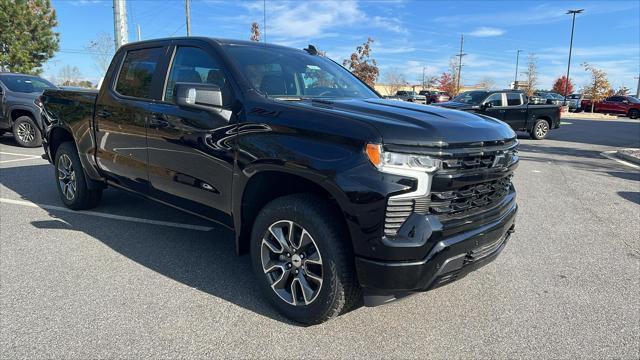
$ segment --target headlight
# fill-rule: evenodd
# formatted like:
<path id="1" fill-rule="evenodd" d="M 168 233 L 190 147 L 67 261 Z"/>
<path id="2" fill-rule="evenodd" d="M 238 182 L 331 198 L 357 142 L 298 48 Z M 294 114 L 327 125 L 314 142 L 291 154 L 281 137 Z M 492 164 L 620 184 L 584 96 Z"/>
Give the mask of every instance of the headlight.
<path id="1" fill-rule="evenodd" d="M 411 154 L 388 152 L 382 150 L 382 146 L 379 144 L 367 144 L 366 152 L 370 161 L 381 171 L 390 172 L 386 170 L 397 169 L 403 169 L 415 171 L 431 173 L 441 168 L 442 163 L 440 159 L 433 158 L 425 155 Z"/>

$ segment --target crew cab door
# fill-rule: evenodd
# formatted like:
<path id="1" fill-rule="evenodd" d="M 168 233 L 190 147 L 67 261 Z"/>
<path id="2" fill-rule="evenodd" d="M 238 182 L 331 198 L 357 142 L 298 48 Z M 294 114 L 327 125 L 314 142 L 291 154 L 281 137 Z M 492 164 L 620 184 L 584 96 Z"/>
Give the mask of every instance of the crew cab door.
<path id="1" fill-rule="evenodd" d="M 527 125 L 528 109 L 528 104 L 524 101 L 524 97 L 522 93 L 514 92 L 505 92 L 506 102 L 506 107 L 504 107 L 503 117 L 502 120 L 510 125 L 515 130 L 525 130 Z"/>
<path id="2" fill-rule="evenodd" d="M 503 93 L 493 93 L 486 98 L 480 106 L 480 112 L 488 116 L 501 120 L 503 119 L 503 113 L 505 112 L 504 101 L 504 97 Z"/>
<path id="3" fill-rule="evenodd" d="M 164 81 L 164 70 L 169 46 L 145 44 L 145 47 L 134 47 L 119 55 L 120 59 L 114 59 L 109 72 L 111 78 L 103 91 L 99 93 L 95 109 L 96 161 L 99 167 L 112 183 L 140 193 L 147 193 L 148 185 L 147 132 L 149 117 L 156 112 L 161 94 L 160 89 Z"/>
<path id="4" fill-rule="evenodd" d="M 151 196 L 186 210 L 191 211 L 231 226 L 231 189 L 234 160 L 232 142 L 236 134 L 235 113 L 230 109 L 234 99 L 229 75 L 213 48 L 196 40 L 175 41 L 163 92 L 161 105 L 150 115 L 148 135 L 148 145 L 150 190 Z M 206 84 L 215 85 L 221 90 L 223 106 L 219 108 L 210 108 L 179 106 L 174 100 L 175 85 L 179 83 L 201 85 Z"/>

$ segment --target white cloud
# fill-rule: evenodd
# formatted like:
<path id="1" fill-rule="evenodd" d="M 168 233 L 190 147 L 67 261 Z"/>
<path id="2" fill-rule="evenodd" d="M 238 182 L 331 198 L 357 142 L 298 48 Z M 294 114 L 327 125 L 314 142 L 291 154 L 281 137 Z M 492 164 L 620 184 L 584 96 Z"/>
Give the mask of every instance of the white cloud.
<path id="1" fill-rule="evenodd" d="M 364 20 L 367 16 L 359 9 L 357 1 L 317 1 L 312 2 L 273 2 L 268 4 L 266 14 L 266 30 L 267 36 L 271 35 L 292 38 L 302 38 L 317 37 L 329 30 L 334 30 L 336 26 L 351 25 Z M 259 14 L 263 12 L 262 2 L 258 3 L 254 2 L 246 5 L 249 10 Z"/>
<path id="2" fill-rule="evenodd" d="M 402 34 L 407 34 L 410 32 L 406 28 L 401 25 L 401 21 L 397 18 L 385 18 L 378 16 L 376 16 L 371 19 L 374 25 L 381 28 L 397 33 Z"/>
<path id="3" fill-rule="evenodd" d="M 470 36 L 479 37 L 488 37 L 499 36 L 504 34 L 504 30 L 496 28 L 486 27 L 480 27 L 469 33 Z"/>

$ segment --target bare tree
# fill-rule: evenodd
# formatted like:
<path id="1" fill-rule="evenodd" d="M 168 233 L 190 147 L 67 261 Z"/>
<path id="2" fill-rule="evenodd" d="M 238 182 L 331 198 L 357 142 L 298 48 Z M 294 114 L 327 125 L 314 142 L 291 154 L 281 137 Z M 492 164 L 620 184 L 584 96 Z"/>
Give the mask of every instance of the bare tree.
<path id="1" fill-rule="evenodd" d="M 391 68 L 385 72 L 384 81 L 387 86 L 387 90 L 388 94 L 386 95 L 393 95 L 399 90 L 408 85 L 406 78 L 407 77 L 396 68 Z"/>
<path id="2" fill-rule="evenodd" d="M 488 77 L 483 77 L 478 84 L 479 87 L 483 89 L 493 89 L 495 86 L 495 81 L 492 79 Z"/>
<path id="3" fill-rule="evenodd" d="M 373 87 L 379 75 L 379 69 L 376 60 L 371 57 L 371 44 L 375 41 L 369 37 L 365 43 L 357 47 L 355 52 L 351 54 L 350 59 L 343 60 L 343 65 L 351 71 L 358 78 L 370 86 Z"/>
<path id="4" fill-rule="evenodd" d="M 80 83 L 81 74 L 78 68 L 79 67 L 67 65 L 60 69 L 57 77 L 58 85 L 65 86 L 76 86 Z"/>
<path id="5" fill-rule="evenodd" d="M 87 46 L 85 46 L 85 50 L 90 53 L 94 61 L 96 67 L 104 74 L 105 74 L 112 59 L 115 50 L 114 47 L 114 40 L 110 34 L 102 32 L 97 35 L 96 39 L 91 40 Z"/>
<path id="6" fill-rule="evenodd" d="M 591 112 L 595 111 L 594 110 L 595 102 L 601 101 L 605 98 L 612 92 L 610 84 L 608 80 L 607 75 L 604 71 L 585 62 L 581 64 L 583 66 L 584 70 L 591 73 L 591 80 L 589 84 L 584 87 L 583 93 L 591 97 Z"/>
<path id="7" fill-rule="evenodd" d="M 425 76 L 423 80 L 422 86 L 423 90 L 432 89 L 437 88 L 439 81 L 439 77 L 435 76 Z"/>
<path id="8" fill-rule="evenodd" d="M 451 92 L 449 95 L 454 96 L 460 93 L 460 89 L 458 81 L 458 69 L 460 58 L 451 57 L 449 61 L 449 66 L 448 73 L 452 82 L 450 86 Z"/>
<path id="9" fill-rule="evenodd" d="M 525 82 L 526 84 L 526 90 L 527 96 L 531 97 L 535 91 L 536 87 L 538 83 L 537 60 L 535 54 L 531 54 L 528 56 L 527 71 L 525 72 L 526 78 Z"/>
<path id="10" fill-rule="evenodd" d="M 621 96 L 625 96 L 629 95 L 630 91 L 630 89 L 625 86 L 622 86 L 618 88 L 619 89 L 615 91 L 615 95 Z"/>
<path id="11" fill-rule="evenodd" d="M 259 42 L 260 40 L 261 35 L 259 25 L 257 22 L 253 22 L 251 25 L 251 33 L 250 40 L 255 42 Z"/>

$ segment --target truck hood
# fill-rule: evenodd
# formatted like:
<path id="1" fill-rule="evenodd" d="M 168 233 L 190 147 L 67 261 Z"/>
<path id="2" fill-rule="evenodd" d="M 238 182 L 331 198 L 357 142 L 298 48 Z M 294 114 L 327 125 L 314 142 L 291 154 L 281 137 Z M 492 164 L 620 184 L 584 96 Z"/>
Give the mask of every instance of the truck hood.
<path id="1" fill-rule="evenodd" d="M 512 129 L 506 124 L 490 117 L 438 107 L 381 99 L 351 99 L 343 100 L 296 102 L 295 104 L 357 119 L 373 126 L 379 131 L 385 143 L 414 146 L 430 146 L 442 142 L 452 144 L 473 143 L 483 141 L 492 141 L 510 139 L 516 136 Z"/>

